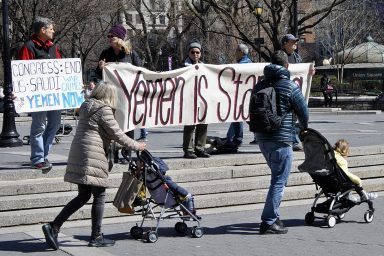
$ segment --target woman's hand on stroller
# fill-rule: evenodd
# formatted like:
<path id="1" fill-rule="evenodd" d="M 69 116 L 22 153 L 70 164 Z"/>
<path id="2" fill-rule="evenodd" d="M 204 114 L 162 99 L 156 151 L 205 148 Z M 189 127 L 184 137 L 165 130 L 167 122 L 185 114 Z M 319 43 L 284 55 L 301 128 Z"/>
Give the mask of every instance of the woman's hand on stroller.
<path id="1" fill-rule="evenodd" d="M 140 142 L 139 143 L 139 147 L 138 151 L 142 151 L 146 149 L 146 143 Z"/>

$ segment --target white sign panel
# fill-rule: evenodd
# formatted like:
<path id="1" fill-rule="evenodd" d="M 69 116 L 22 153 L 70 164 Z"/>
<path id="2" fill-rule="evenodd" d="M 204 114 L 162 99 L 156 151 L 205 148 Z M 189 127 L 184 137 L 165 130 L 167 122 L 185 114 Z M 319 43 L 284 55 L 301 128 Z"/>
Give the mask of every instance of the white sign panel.
<path id="1" fill-rule="evenodd" d="M 82 92 L 83 88 L 81 60 L 77 58 L 70 58 L 68 59 L 52 59 L 30 60 L 16 60 L 11 62 L 12 72 L 12 81 L 14 94 L 17 97 L 14 101 L 16 112 L 20 113 L 27 112 L 34 112 L 54 110 L 78 108 L 84 100 Z"/>
<path id="2" fill-rule="evenodd" d="M 158 127 L 180 125 L 189 125 L 201 123 L 221 123 L 248 120 L 249 116 L 248 110 L 250 94 L 255 84 L 263 78 L 263 68 L 269 63 L 260 63 L 217 65 L 201 64 L 191 66 L 167 72 L 153 72 L 141 67 L 137 67 L 126 63 L 109 63 L 104 70 L 104 80 L 118 86 L 119 104 L 115 114 L 121 128 L 126 131 L 142 127 Z M 308 101 L 311 81 L 310 69 L 312 65 L 310 62 L 303 64 L 289 64 L 292 79 L 299 87 Z"/>

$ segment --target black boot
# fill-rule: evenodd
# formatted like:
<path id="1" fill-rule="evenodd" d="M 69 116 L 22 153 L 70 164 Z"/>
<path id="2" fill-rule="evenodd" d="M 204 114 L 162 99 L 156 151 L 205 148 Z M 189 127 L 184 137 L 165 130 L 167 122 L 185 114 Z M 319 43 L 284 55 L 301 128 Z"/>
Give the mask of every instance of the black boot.
<path id="1" fill-rule="evenodd" d="M 58 237 L 59 230 L 54 228 L 52 224 L 50 223 L 43 225 L 42 228 L 46 241 L 47 244 L 54 250 L 59 250 Z"/>
<path id="2" fill-rule="evenodd" d="M 93 234 L 91 238 L 91 239 L 88 245 L 90 247 L 104 247 L 113 246 L 115 243 L 115 241 L 110 239 L 105 238 L 103 234 L 102 233 L 94 237 Z"/>

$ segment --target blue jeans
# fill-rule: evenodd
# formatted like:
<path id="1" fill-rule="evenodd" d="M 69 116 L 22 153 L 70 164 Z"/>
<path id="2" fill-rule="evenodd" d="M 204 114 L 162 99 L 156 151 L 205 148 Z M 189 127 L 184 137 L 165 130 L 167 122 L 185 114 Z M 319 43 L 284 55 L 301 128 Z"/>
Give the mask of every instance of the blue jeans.
<path id="1" fill-rule="evenodd" d="M 30 132 L 30 136 L 31 154 L 30 159 L 33 165 L 44 161 L 47 157 L 55 136 L 60 126 L 61 116 L 61 110 L 56 110 L 52 111 L 48 111 L 36 112 L 31 113 L 32 121 Z"/>
<path id="2" fill-rule="evenodd" d="M 228 130 L 227 135 L 227 141 L 229 142 L 233 142 L 239 145 L 242 144 L 243 138 L 243 122 L 232 122 Z"/>
<path id="3" fill-rule="evenodd" d="M 145 128 L 140 128 L 140 138 L 146 138 L 147 134 L 147 132 Z"/>
<path id="4" fill-rule="evenodd" d="M 175 182 L 174 182 L 170 176 L 164 175 L 165 181 L 165 182 L 171 190 L 173 192 L 178 194 L 179 195 L 184 196 L 184 197 L 188 195 L 189 192 L 184 188 L 180 186 Z"/>
<path id="5" fill-rule="evenodd" d="M 281 142 L 268 142 L 264 141 L 259 143 L 259 147 L 266 160 L 268 165 L 271 170 L 271 181 L 269 189 L 263 211 L 261 216 L 261 220 L 268 225 L 272 225 L 280 215 L 279 214 L 279 208 L 289 176 L 293 159 L 293 151 L 291 146 L 285 143 Z"/>

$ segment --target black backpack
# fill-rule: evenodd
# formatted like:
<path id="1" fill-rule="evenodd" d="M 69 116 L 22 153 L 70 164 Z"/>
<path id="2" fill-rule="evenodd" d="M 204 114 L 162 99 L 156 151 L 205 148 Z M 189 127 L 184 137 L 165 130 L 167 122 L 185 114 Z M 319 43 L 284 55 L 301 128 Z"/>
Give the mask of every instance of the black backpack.
<path id="1" fill-rule="evenodd" d="M 263 89 L 259 90 L 256 90 L 256 86 L 253 90 L 250 97 L 249 110 L 250 117 L 249 126 L 251 132 L 270 133 L 280 129 L 282 121 L 287 114 L 281 115 L 280 110 L 278 104 L 278 96 L 275 90 L 275 85 L 277 82 L 275 84 L 271 84 Z"/>

